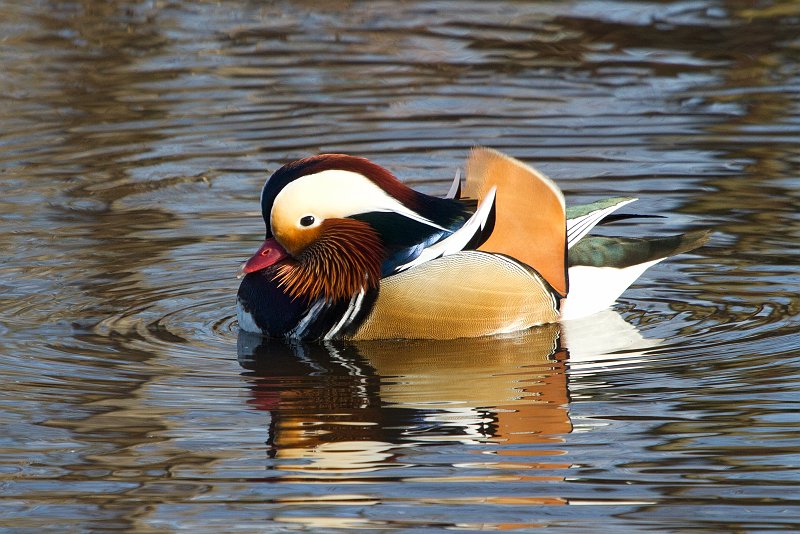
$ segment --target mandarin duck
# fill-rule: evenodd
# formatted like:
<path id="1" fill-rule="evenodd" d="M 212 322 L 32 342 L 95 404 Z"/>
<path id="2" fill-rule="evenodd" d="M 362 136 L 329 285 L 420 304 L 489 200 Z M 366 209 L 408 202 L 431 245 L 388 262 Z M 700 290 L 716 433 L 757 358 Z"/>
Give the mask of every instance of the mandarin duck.
<path id="1" fill-rule="evenodd" d="M 260 201 L 267 239 L 242 268 L 243 279 L 237 295 L 239 329 L 277 338 L 359 340 L 401 338 L 446 339 L 508 333 L 548 323 L 590 315 L 609 307 L 647 268 L 669 256 L 697 248 L 709 238 L 707 230 L 660 238 L 611 238 L 586 235 L 596 224 L 623 217 L 611 213 L 636 199 L 615 198 L 566 209 L 563 195 L 554 182 L 534 169 L 497 151 L 483 147 L 472 149 L 463 183 L 458 174 L 445 198 L 427 195 L 411 189 L 382 167 L 366 159 L 342 154 L 324 154 L 291 162 L 278 169 L 264 184 Z"/>

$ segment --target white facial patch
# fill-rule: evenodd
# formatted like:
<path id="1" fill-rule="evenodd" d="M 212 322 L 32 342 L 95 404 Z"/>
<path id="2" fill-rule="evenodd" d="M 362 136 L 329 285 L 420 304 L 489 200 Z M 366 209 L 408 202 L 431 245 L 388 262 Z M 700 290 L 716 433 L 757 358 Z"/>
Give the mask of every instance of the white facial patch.
<path id="1" fill-rule="evenodd" d="M 314 216 L 314 226 L 329 218 L 342 218 L 369 212 L 393 212 L 438 229 L 445 229 L 405 206 L 363 175 L 355 172 L 342 170 L 328 170 L 302 177 L 285 186 L 276 197 L 270 217 L 270 224 L 274 231 L 277 225 L 291 226 L 298 229 L 304 229 L 308 227 L 301 224 L 301 219 L 308 216 Z"/>

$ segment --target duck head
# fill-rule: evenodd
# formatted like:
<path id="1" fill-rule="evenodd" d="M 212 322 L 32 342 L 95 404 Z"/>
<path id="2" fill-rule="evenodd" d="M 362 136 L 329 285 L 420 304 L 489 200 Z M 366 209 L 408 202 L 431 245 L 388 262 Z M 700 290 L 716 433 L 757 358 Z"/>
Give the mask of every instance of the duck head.
<path id="1" fill-rule="evenodd" d="M 312 302 L 321 298 L 330 302 L 351 297 L 361 292 L 376 288 L 392 257 L 407 254 L 407 250 L 448 233 L 450 227 L 463 219 L 463 209 L 456 201 L 445 201 L 419 193 L 406 186 L 387 170 L 365 159 L 341 154 L 324 154 L 289 163 L 276 171 L 266 182 L 261 193 L 261 208 L 266 227 L 266 239 L 254 256 L 243 265 L 243 273 L 266 272 L 278 287 L 291 298 Z"/>

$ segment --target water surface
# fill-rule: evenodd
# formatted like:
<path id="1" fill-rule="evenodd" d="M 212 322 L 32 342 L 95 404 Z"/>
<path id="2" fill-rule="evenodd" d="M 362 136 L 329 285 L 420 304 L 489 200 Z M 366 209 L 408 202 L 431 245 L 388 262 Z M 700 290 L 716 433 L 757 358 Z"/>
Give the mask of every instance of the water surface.
<path id="1" fill-rule="evenodd" d="M 720 531 L 800 530 L 800 335 L 800 37 L 800 8 L 794 2 L 330 2 L 86 2 L 0 3 L 0 246 L 4 252 L 0 270 L 0 527 L 13 531 L 63 530 L 210 531 L 401 529 L 521 530 Z M 656 235 L 714 226 L 718 233 L 707 247 L 653 267 L 608 313 L 578 324 L 548 327 L 495 339 L 288 346 L 238 334 L 234 305 L 236 270 L 264 237 L 257 196 L 267 174 L 286 161 L 320 152 L 344 152 L 370 157 L 422 191 L 442 195 L 473 144 L 486 144 L 529 162 L 557 180 L 571 204 L 616 195 L 637 195 L 636 212 L 668 214 L 668 218 L 616 225 L 617 235 Z"/>

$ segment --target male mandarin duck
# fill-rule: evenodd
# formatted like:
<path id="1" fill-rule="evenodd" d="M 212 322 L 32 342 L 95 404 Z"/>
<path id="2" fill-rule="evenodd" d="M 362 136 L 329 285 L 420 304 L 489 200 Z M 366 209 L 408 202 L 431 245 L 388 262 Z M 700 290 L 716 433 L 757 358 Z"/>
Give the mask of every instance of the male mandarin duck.
<path id="1" fill-rule="evenodd" d="M 242 268 L 244 278 L 237 294 L 239 328 L 268 336 L 302 339 L 372 339 L 405 338 L 445 339 L 508 333 L 559 320 L 585 316 L 607 308 L 647 268 L 669 256 L 701 246 L 709 238 L 706 230 L 662 238 L 634 239 L 584 236 L 598 223 L 615 218 L 608 215 L 636 199 L 616 198 L 566 209 L 563 195 L 553 181 L 517 160 L 491 149 L 475 148 L 468 159 L 463 187 L 458 175 L 445 199 L 431 196 L 410 189 L 387 170 L 365 159 L 341 154 L 323 154 L 285 164 L 267 180 L 261 193 L 261 207 L 266 226 L 266 240 Z"/>

